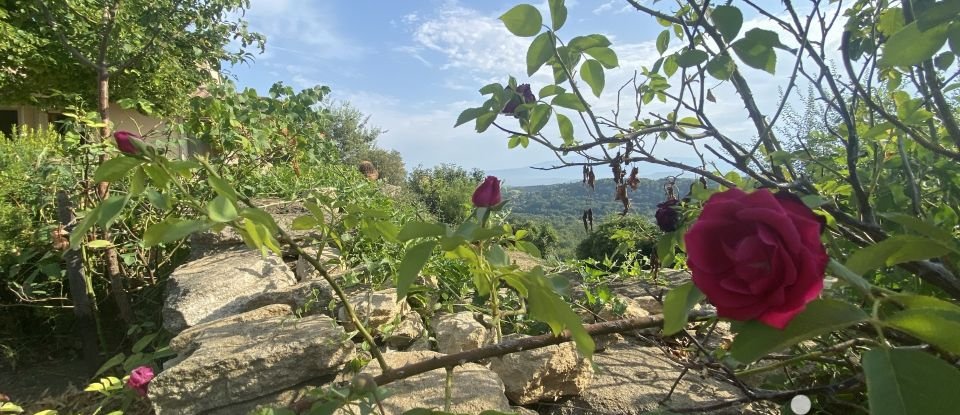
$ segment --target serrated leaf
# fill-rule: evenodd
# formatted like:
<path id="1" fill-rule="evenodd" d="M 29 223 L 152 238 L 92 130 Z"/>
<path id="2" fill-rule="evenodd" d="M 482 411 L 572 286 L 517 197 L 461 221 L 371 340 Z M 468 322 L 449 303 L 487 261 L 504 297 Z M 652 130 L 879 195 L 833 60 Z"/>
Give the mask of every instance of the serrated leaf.
<path id="1" fill-rule="evenodd" d="M 703 51 L 694 49 L 692 50 L 686 50 L 680 53 L 677 59 L 677 64 L 681 67 L 686 68 L 695 66 L 700 64 L 706 61 L 708 57 L 707 53 Z"/>
<path id="2" fill-rule="evenodd" d="M 130 188 L 129 193 L 133 196 L 138 196 L 143 193 L 146 187 L 146 181 L 147 177 L 145 172 L 142 167 L 143 166 L 139 166 L 134 170 L 134 174 L 131 176 Z"/>
<path id="3" fill-rule="evenodd" d="M 738 8 L 731 6 L 716 6 L 710 15 L 711 20 L 726 42 L 732 41 L 738 35 L 743 23 L 743 16 L 741 12 Z"/>
<path id="4" fill-rule="evenodd" d="M 869 350 L 863 355 L 862 364 L 866 378 L 869 407 L 872 415 L 953 414 L 960 405 L 960 394 L 956 393 L 956 385 L 960 384 L 960 370 L 938 358 L 920 350 L 876 348 Z"/>
<path id="5" fill-rule="evenodd" d="M 612 69 L 618 67 L 619 65 L 618 57 L 614 51 L 608 47 L 596 47 L 585 50 L 584 52 L 595 59 L 608 69 Z"/>
<path id="6" fill-rule="evenodd" d="M 516 246 L 519 250 L 537 258 L 541 258 L 542 255 L 538 247 L 534 244 L 528 241 L 519 240 L 515 242 Z"/>
<path id="7" fill-rule="evenodd" d="M 666 57 L 663 64 L 663 68 L 665 76 L 668 77 L 672 76 L 676 72 L 679 67 L 677 60 L 677 55 L 671 55 Z"/>
<path id="8" fill-rule="evenodd" d="M 522 4 L 514 7 L 502 15 L 499 18 L 510 32 L 517 36 L 526 37 L 537 35 L 540 31 L 542 24 L 542 17 L 540 13 L 534 6 L 526 4 Z"/>
<path id="9" fill-rule="evenodd" d="M 601 64 L 597 61 L 593 59 L 587 59 L 580 68 L 580 76 L 591 88 L 594 95 L 598 97 L 601 95 L 605 82 L 604 70 Z"/>
<path id="10" fill-rule="evenodd" d="M 537 36 L 528 48 L 526 58 L 528 76 L 531 76 L 539 70 L 554 54 L 554 47 L 552 34 L 549 32 L 544 32 Z"/>
<path id="11" fill-rule="evenodd" d="M 539 90 L 538 96 L 542 99 L 546 97 L 566 92 L 565 88 L 555 85 L 547 85 Z"/>
<path id="12" fill-rule="evenodd" d="M 469 108 L 461 112 L 456 121 L 454 127 L 457 127 L 465 123 L 475 119 L 480 115 L 486 111 L 482 108 Z"/>
<path id="13" fill-rule="evenodd" d="M 666 50 L 669 44 L 670 38 L 670 34 L 669 30 L 663 30 L 658 36 L 656 40 L 656 49 L 661 56 Z"/>
<path id="14" fill-rule="evenodd" d="M 840 300 L 828 299 L 818 299 L 807 304 L 805 310 L 793 318 L 782 331 L 755 320 L 749 321 L 741 326 L 730 348 L 730 353 L 733 358 L 742 363 L 751 363 L 772 352 L 782 350 L 808 339 L 853 325 L 868 319 L 868 315 L 858 307 Z"/>
<path id="15" fill-rule="evenodd" d="M 105 161 L 97 168 L 94 174 L 94 181 L 99 182 L 113 182 L 122 178 L 131 170 L 143 164 L 143 160 L 123 155 Z"/>
<path id="16" fill-rule="evenodd" d="M 918 29 L 918 22 L 912 22 L 894 33 L 884 44 L 882 57 L 877 62 L 882 67 L 908 67 L 916 65 L 930 58 L 943 46 L 947 39 L 947 24 L 942 24 L 924 31 Z"/>
<path id="17" fill-rule="evenodd" d="M 598 34 L 590 34 L 592 35 L 580 36 L 575 37 L 569 41 L 567 45 L 568 49 L 574 53 L 578 53 L 592 48 L 601 47 L 608 47 L 612 45 L 609 39 L 602 35 Z"/>
<path id="18" fill-rule="evenodd" d="M 545 104 L 538 104 L 531 110 L 530 115 L 529 122 L 527 123 L 526 130 L 529 135 L 537 135 L 548 122 L 552 114 L 552 106 Z"/>
<path id="19" fill-rule="evenodd" d="M 195 232 L 201 231 L 210 227 L 206 222 L 197 220 L 188 220 L 177 218 L 169 218 L 161 222 L 152 225 L 144 232 L 143 239 L 144 246 L 148 248 L 159 244 L 173 242 L 184 238 Z"/>
<path id="20" fill-rule="evenodd" d="M 707 71 L 710 75 L 719 80 L 729 80 L 735 68 L 735 65 L 732 59 L 727 55 L 718 55 L 707 63 L 706 68 Z"/>
<path id="21" fill-rule="evenodd" d="M 399 241 L 404 242 L 414 239 L 423 238 L 445 236 L 447 227 L 441 224 L 411 221 L 405 224 L 399 232 L 397 237 Z"/>
<path id="22" fill-rule="evenodd" d="M 586 107 L 582 101 L 575 94 L 571 93 L 560 93 L 555 96 L 551 102 L 552 105 L 560 106 L 566 108 L 578 111 L 585 111 Z"/>
<path id="23" fill-rule="evenodd" d="M 428 260 L 434 248 L 438 245 L 438 241 L 430 240 L 413 246 L 407 250 L 398 268 L 397 275 L 397 298 L 401 299 L 405 298 L 411 286 Z"/>
<path id="24" fill-rule="evenodd" d="M 685 283 L 672 289 L 666 294 L 663 304 L 664 323 L 663 328 L 663 335 L 667 336 L 675 334 L 686 327 L 690 310 L 705 297 L 703 294 L 691 281 Z"/>
<path id="25" fill-rule="evenodd" d="M 475 129 L 479 133 L 486 131 L 489 127 L 495 120 L 498 114 L 499 113 L 493 112 L 487 112 L 477 117 Z"/>
<path id="26" fill-rule="evenodd" d="M 557 112 L 556 116 L 559 130 L 561 137 L 566 145 L 571 145 L 575 142 L 574 135 L 574 128 L 571 120 L 566 116 Z"/>
<path id="27" fill-rule="evenodd" d="M 552 28 L 554 32 L 560 29 L 566 21 L 568 12 L 563 0 L 548 0 L 551 17 Z"/>
<path id="28" fill-rule="evenodd" d="M 237 209 L 233 202 L 229 200 L 226 196 L 220 195 L 207 204 L 207 213 L 209 218 L 213 221 L 219 223 L 231 222 L 239 216 Z"/>

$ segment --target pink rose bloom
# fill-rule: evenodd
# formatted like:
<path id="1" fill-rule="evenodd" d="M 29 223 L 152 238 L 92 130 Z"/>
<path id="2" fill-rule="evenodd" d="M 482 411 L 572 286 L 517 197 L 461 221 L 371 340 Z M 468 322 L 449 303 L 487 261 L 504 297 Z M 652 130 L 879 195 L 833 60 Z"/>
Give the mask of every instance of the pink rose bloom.
<path id="1" fill-rule="evenodd" d="M 501 203 L 500 183 L 499 179 L 494 176 L 487 176 L 485 180 L 475 191 L 472 197 L 472 201 L 475 207 L 493 207 Z"/>
<path id="2" fill-rule="evenodd" d="M 127 381 L 127 386 L 136 391 L 141 396 L 146 396 L 148 385 L 155 375 L 152 368 L 148 366 L 141 366 L 134 369 L 131 373 Z"/>
<path id="3" fill-rule="evenodd" d="M 134 155 L 139 152 L 133 141 L 142 139 L 141 137 L 134 133 L 126 131 L 118 131 L 113 134 L 119 150 L 124 153 Z"/>
<path id="4" fill-rule="evenodd" d="M 737 188 L 712 195 L 707 201 L 699 218 L 684 236 L 693 282 L 717 308 L 718 316 L 738 320 L 757 320 L 781 330 L 821 292 L 828 257 L 820 238 L 823 221 L 794 195 L 782 192 L 774 195 L 764 188 L 747 194 Z"/>

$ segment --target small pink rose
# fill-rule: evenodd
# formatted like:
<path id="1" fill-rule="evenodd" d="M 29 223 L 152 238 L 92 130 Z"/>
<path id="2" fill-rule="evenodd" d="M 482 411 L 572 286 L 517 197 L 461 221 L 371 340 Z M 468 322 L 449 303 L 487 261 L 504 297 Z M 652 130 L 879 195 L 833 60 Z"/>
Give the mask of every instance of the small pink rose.
<path id="1" fill-rule="evenodd" d="M 487 176 L 485 180 L 475 191 L 472 197 L 472 201 L 475 207 L 492 207 L 498 205 L 501 201 L 500 182 L 498 178 L 494 176 Z"/>
<path id="2" fill-rule="evenodd" d="M 134 140 L 141 140 L 140 136 L 134 133 L 126 131 L 118 131 L 113 134 L 119 150 L 124 153 L 134 155 L 140 153 L 134 144 Z"/>
<path id="3" fill-rule="evenodd" d="M 141 396 L 146 396 L 148 384 L 151 382 L 155 375 L 152 368 L 148 366 L 141 366 L 134 369 L 131 373 L 127 381 L 127 386 L 136 391 Z"/>

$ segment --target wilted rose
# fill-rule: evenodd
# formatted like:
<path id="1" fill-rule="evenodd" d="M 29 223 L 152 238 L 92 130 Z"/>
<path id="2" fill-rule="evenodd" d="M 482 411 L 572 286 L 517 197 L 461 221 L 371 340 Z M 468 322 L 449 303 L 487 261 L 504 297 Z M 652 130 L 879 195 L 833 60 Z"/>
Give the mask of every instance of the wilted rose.
<path id="1" fill-rule="evenodd" d="M 154 377 L 155 375 L 152 368 L 148 366 L 141 366 L 134 369 L 131 373 L 127 381 L 126 385 L 137 392 L 141 396 L 146 396 L 148 385 Z"/>
<path id="2" fill-rule="evenodd" d="M 675 199 L 671 199 L 657 205 L 657 210 L 655 213 L 656 222 L 661 231 L 666 232 L 670 232 L 674 231 L 678 228 L 680 220 L 680 213 L 675 207 L 679 205 L 679 201 Z"/>
<path id="3" fill-rule="evenodd" d="M 133 155 L 138 154 L 139 151 L 132 141 L 137 140 L 141 140 L 140 136 L 134 133 L 126 131 L 118 131 L 113 134 L 119 150 L 124 153 Z"/>
<path id="4" fill-rule="evenodd" d="M 532 103 L 536 101 L 536 97 L 533 93 L 529 84 L 521 84 L 516 87 L 514 92 L 520 97 L 514 96 L 504 107 L 501 113 L 508 114 L 513 114 L 517 107 L 523 103 Z"/>
<path id="5" fill-rule="evenodd" d="M 748 194 L 737 188 L 713 194 L 707 201 L 699 218 L 684 236 L 693 282 L 717 308 L 718 316 L 739 320 L 755 319 L 781 330 L 821 292 L 828 257 L 820 238 L 822 221 L 795 196 L 785 193 L 771 194 L 766 188 Z"/>
<path id="6" fill-rule="evenodd" d="M 475 191 L 472 197 L 472 201 L 475 207 L 491 207 L 500 204 L 501 200 L 500 183 L 499 179 L 494 176 L 487 176 L 485 180 Z"/>

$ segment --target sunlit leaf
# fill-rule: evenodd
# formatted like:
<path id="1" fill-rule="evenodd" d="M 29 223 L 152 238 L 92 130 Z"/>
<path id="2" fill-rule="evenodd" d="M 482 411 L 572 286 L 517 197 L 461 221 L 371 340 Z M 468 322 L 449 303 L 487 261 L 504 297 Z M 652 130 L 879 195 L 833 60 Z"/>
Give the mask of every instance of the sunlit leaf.
<path id="1" fill-rule="evenodd" d="M 601 64 L 597 61 L 593 59 L 587 59 L 580 68 L 580 76 L 591 88 L 594 95 L 598 97 L 601 95 L 605 82 L 604 70 Z"/>
<path id="2" fill-rule="evenodd" d="M 398 299 L 403 298 L 407 295 L 409 288 L 416 279 L 425 264 L 429 258 L 433 250 L 438 245 L 437 241 L 429 240 L 413 246 L 407 250 L 398 268 L 397 275 L 397 295 Z"/>
<path id="3" fill-rule="evenodd" d="M 664 316 L 663 335 L 668 336 L 674 334 L 686 327 L 690 310 L 705 297 L 703 294 L 691 281 L 685 283 L 670 290 L 666 295 L 663 302 L 663 312 Z"/>
<path id="4" fill-rule="evenodd" d="M 500 19 L 511 33 L 517 36 L 526 37 L 537 35 L 540 31 L 542 24 L 542 17 L 539 11 L 533 6 L 526 4 L 522 4 L 514 7 L 499 17 Z"/>
<path id="5" fill-rule="evenodd" d="M 870 413 L 874 415 L 894 415 L 939 414 L 955 413 L 960 406 L 960 396 L 955 389 L 960 383 L 960 370 L 946 362 L 921 350 L 876 348 L 864 353 L 862 362 L 867 384 L 867 391 Z"/>

